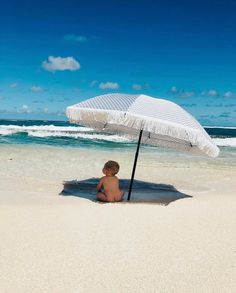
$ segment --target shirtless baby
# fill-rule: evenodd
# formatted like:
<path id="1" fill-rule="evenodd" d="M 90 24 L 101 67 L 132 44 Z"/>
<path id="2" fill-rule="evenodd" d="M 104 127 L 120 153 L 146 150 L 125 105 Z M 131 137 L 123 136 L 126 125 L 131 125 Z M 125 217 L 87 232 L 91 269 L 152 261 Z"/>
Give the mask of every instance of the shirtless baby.
<path id="1" fill-rule="evenodd" d="M 122 201 L 124 193 L 124 191 L 119 189 L 119 180 L 117 176 L 115 176 L 119 171 L 119 165 L 117 162 L 113 161 L 109 161 L 105 163 L 105 164 L 102 171 L 105 176 L 100 179 L 98 184 L 97 187 L 97 198 L 99 201 L 108 202 L 117 202 Z"/>

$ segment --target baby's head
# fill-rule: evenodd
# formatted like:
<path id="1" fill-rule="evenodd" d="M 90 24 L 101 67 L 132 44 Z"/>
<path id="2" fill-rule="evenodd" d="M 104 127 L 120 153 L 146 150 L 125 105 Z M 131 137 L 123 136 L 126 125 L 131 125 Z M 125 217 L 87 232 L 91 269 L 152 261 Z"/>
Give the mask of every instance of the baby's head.
<path id="1" fill-rule="evenodd" d="M 103 170 L 103 173 L 107 176 L 115 176 L 119 171 L 119 164 L 115 161 L 111 161 L 111 160 L 107 162 L 106 162 L 104 166 L 102 172 Z"/>

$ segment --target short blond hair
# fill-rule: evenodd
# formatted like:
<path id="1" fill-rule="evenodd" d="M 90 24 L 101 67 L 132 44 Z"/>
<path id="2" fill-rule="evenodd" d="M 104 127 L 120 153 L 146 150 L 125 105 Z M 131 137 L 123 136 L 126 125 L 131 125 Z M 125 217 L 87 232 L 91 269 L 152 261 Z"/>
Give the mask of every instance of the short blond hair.
<path id="1" fill-rule="evenodd" d="M 110 160 L 106 162 L 104 166 L 104 169 L 109 170 L 111 171 L 113 175 L 116 175 L 119 171 L 120 166 L 119 165 L 116 161 L 114 161 Z"/>

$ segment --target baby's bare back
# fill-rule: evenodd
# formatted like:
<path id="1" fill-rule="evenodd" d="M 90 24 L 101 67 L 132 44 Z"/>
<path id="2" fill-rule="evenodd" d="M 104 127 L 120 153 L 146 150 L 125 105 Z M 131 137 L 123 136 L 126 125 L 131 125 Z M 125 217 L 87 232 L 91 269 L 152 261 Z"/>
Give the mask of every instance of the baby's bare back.
<path id="1" fill-rule="evenodd" d="M 122 192 L 119 188 L 119 181 L 117 177 L 115 176 L 105 176 L 103 179 L 103 184 L 104 192 L 107 197 L 110 197 L 116 200 L 117 200 L 121 197 L 122 193 Z"/>

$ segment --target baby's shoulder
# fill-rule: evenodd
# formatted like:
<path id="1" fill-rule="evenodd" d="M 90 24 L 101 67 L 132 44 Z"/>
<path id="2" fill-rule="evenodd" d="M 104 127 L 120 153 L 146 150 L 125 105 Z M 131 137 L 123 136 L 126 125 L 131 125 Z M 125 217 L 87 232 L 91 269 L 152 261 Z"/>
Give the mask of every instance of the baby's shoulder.
<path id="1" fill-rule="evenodd" d="M 106 176 L 102 177 L 105 178 L 102 180 L 109 181 L 117 181 L 118 179 L 118 177 L 114 176 Z"/>

